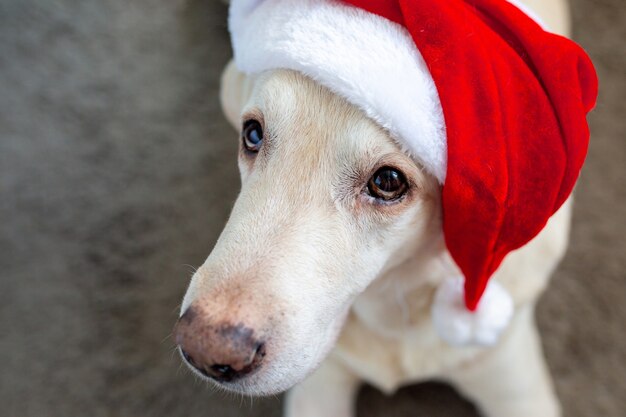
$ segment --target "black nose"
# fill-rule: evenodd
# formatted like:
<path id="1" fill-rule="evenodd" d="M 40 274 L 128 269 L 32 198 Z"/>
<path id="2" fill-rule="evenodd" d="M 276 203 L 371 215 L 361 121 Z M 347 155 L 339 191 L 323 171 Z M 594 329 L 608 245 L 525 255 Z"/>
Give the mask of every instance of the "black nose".
<path id="1" fill-rule="evenodd" d="M 254 331 L 242 324 L 233 325 L 225 323 L 215 324 L 209 322 L 196 313 L 192 306 L 181 317 L 175 327 L 174 332 L 175 340 L 186 362 L 205 376 L 221 381 L 228 382 L 249 374 L 258 369 L 265 354 L 265 344 L 254 336 Z"/>

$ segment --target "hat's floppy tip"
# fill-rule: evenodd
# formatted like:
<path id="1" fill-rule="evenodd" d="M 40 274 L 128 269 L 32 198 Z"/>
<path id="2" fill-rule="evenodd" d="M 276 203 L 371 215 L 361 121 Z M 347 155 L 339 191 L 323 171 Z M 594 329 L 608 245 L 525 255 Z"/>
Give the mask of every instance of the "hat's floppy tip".
<path id="1" fill-rule="evenodd" d="M 490 280 L 480 301 L 475 311 L 470 311 L 466 306 L 464 300 L 464 292 L 463 277 L 454 277 L 446 280 L 438 287 L 432 308 L 432 319 L 437 332 L 442 339 L 453 346 L 492 346 L 496 344 L 502 334 L 506 329 L 513 315 L 514 308 L 512 299 L 508 292 L 497 282 Z"/>

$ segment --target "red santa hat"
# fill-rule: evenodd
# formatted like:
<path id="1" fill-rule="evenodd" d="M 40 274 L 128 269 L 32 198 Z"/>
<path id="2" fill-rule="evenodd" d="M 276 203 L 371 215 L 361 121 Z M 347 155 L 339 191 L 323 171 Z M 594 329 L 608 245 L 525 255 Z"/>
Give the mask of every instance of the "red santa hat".
<path id="1" fill-rule="evenodd" d="M 585 158 L 589 137 L 586 115 L 595 104 L 598 78 L 586 53 L 572 41 L 544 30 L 529 14 L 506 0 L 232 0 L 229 22 L 236 64 L 241 71 L 251 74 L 278 68 L 298 70 L 347 99 L 376 121 L 443 186 L 443 226 L 446 246 L 465 279 L 446 282 L 436 297 L 433 315 L 438 332 L 453 344 L 493 344 L 513 313 L 511 300 L 503 288 L 488 280 L 508 253 L 522 246 L 538 234 L 571 193 Z"/>

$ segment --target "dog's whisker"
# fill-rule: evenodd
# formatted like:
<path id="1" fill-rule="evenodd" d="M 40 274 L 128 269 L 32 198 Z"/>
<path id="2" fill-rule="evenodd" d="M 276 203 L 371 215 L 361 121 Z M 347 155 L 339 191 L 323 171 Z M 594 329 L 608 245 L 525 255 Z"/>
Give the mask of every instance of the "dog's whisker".
<path id="1" fill-rule="evenodd" d="M 177 347 L 173 347 L 171 351 L 171 354 L 170 359 L 173 360 L 178 350 L 178 348 Z M 182 365 L 182 362 L 181 363 Z"/>
<path id="2" fill-rule="evenodd" d="M 173 332 L 172 334 L 171 332 L 161 340 L 160 344 L 162 344 L 173 336 Z"/>
<path id="3" fill-rule="evenodd" d="M 189 264 L 182 264 L 182 266 L 184 266 L 190 269 L 193 275 L 194 274 L 199 270 L 197 268 Z"/>
<path id="4" fill-rule="evenodd" d="M 182 302 L 178 304 L 172 311 L 172 313 L 178 314 L 176 313 L 180 312 L 180 310 L 182 306 Z"/>

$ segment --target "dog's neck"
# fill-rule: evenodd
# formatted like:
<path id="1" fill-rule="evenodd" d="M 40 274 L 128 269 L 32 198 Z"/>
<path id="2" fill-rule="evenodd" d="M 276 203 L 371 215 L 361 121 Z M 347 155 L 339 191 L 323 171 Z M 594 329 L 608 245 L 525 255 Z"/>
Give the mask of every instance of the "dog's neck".
<path id="1" fill-rule="evenodd" d="M 440 282 L 457 273 L 448 252 L 445 248 L 443 237 L 440 236 L 423 245 L 418 251 L 399 264 L 393 266 L 382 272 L 380 276 L 355 300 L 352 309 L 357 318 L 373 331 L 388 337 L 402 337 L 408 331 L 426 325 L 430 325 L 430 310 L 435 291 Z"/>

